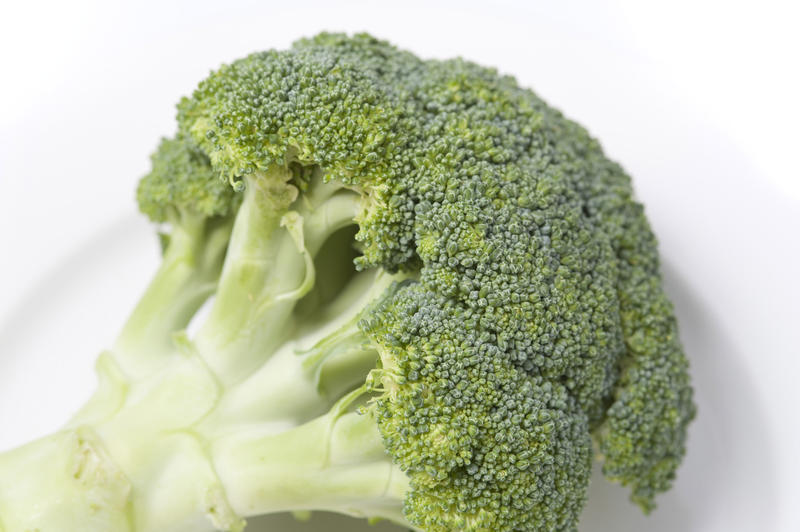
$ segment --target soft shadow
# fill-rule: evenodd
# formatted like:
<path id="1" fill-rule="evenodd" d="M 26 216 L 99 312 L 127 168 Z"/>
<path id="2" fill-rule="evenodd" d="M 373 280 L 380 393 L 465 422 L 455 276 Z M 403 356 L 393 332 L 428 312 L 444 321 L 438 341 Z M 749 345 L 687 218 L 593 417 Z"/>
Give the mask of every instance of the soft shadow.
<path id="1" fill-rule="evenodd" d="M 131 213 L 106 225 L 62 257 L 54 261 L 41 277 L 33 281 L 17 302 L 5 302 L 8 313 L 0 317 L 0 421 L 7 430 L 0 431 L 0 450 L 14 447 L 57 429 L 87 400 L 97 386 L 94 365 L 98 353 L 111 344 L 158 264 L 158 249 L 152 226 L 142 217 Z"/>
<path id="2" fill-rule="evenodd" d="M 606 481 L 596 466 L 589 491 L 589 500 L 581 522 L 581 531 L 637 532 L 712 531 L 722 522 L 735 524 L 737 530 L 772 530 L 775 511 L 775 475 L 767 427 L 763 420 L 763 408 L 752 381 L 741 362 L 745 357 L 730 341 L 715 317 L 713 307 L 700 300 L 699 295 L 671 263 L 662 265 L 665 287 L 675 306 L 680 326 L 680 334 L 690 363 L 698 415 L 689 430 L 688 451 L 672 490 L 657 499 L 658 507 L 651 515 L 645 516 L 628 499 L 628 491 Z"/>
<path id="3" fill-rule="evenodd" d="M 312 532 L 316 531 L 337 532 L 402 532 L 409 529 L 386 522 L 381 522 L 371 526 L 365 519 L 357 519 L 342 515 L 325 512 L 314 512 L 308 521 L 299 521 L 290 514 L 277 514 L 248 519 L 246 532 Z"/>

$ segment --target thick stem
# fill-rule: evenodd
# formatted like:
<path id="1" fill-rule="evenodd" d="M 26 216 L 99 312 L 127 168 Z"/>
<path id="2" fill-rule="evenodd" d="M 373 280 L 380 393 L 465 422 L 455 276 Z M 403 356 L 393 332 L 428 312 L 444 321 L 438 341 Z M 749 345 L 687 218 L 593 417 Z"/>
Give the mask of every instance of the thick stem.
<path id="1" fill-rule="evenodd" d="M 132 486 L 125 475 L 109 456 L 92 430 L 80 429 L 60 432 L 0 455 L 0 530 L 7 532 L 25 531 L 102 530 L 125 532 L 131 531 L 129 496 Z"/>
<path id="2" fill-rule="evenodd" d="M 326 510 L 362 517 L 378 517 L 405 524 L 402 512 L 402 503 L 408 487 L 408 478 L 386 455 L 375 421 L 368 415 L 348 413 L 338 417 L 333 413 L 281 434 L 263 434 L 258 431 L 241 432 L 215 441 L 212 446 L 212 456 L 231 505 L 236 512 L 246 516 L 290 510 Z"/>
<path id="3" fill-rule="evenodd" d="M 167 365 L 151 377 L 131 384 L 123 407 L 112 416 L 92 427 L 81 425 L 0 455 L 0 478 L 10 481 L 0 484 L 0 512 L 4 532 L 80 530 L 88 532 L 201 532 L 215 530 L 241 531 L 243 516 L 274 512 L 317 509 L 402 522 L 402 504 L 409 482 L 386 454 L 373 417 L 346 412 L 363 391 L 347 394 L 326 414 L 303 425 L 276 434 L 269 423 L 220 434 L 206 433 L 199 421 L 218 404 L 220 388 L 198 355 L 187 354 L 171 356 Z"/>
<path id="4" fill-rule="evenodd" d="M 172 337 L 173 333 L 186 327 L 196 312 L 213 292 L 220 273 L 231 230 L 231 220 L 224 218 L 206 218 L 186 214 L 174 225 L 160 267 L 123 328 L 112 350 L 113 355 L 123 372 L 134 378 L 148 374 L 162 363 L 165 356 L 173 350 Z"/>
<path id="5" fill-rule="evenodd" d="M 282 168 L 275 168 L 270 173 L 248 178 L 243 202 L 238 212 L 215 300 L 209 317 L 198 333 L 195 343 L 220 380 L 226 385 L 241 379 L 268 354 L 283 342 L 290 328 L 287 323 L 294 301 L 275 301 L 275 296 L 293 289 L 300 285 L 305 274 L 304 261 L 289 233 L 280 227 L 282 218 L 297 195 L 296 187 L 287 184 L 292 175 Z"/>
<path id="6" fill-rule="evenodd" d="M 226 388 L 240 382 L 272 356 L 275 352 L 296 331 L 292 313 L 299 299 L 312 288 L 315 274 L 313 258 L 327 239 L 339 229 L 351 223 L 361 208 L 358 196 L 350 192 L 337 193 L 340 188 L 333 184 L 315 183 L 309 192 L 295 201 L 297 192 L 293 185 L 287 184 L 292 175 L 286 169 L 275 169 L 269 173 L 248 178 L 244 201 L 237 216 L 215 302 L 208 320 L 199 331 L 196 341 L 198 348 Z"/>
<path id="7" fill-rule="evenodd" d="M 231 509 L 207 454 L 204 442 L 192 434 L 179 431 L 171 433 L 149 432 L 147 443 L 137 442 L 138 448 L 127 447 L 106 430 L 102 436 L 87 425 L 54 434 L 0 455 L 0 519 L 0 530 L 7 532 L 64 532 L 69 531 L 102 532 L 210 532 L 214 530 L 241 531 L 244 523 Z"/>

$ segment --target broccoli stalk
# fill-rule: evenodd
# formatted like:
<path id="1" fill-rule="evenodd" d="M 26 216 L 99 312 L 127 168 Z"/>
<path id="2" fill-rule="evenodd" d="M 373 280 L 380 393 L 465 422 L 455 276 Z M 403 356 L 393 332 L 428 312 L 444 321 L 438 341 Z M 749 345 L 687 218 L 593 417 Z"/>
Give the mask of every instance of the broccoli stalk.
<path id="1" fill-rule="evenodd" d="M 323 181 L 319 173 L 306 183 L 300 197 L 287 167 L 248 177 L 220 274 L 220 257 L 231 226 L 227 220 L 184 217 L 174 226 L 162 265 L 123 330 L 113 350 L 103 354 L 98 365 L 99 391 L 63 431 L 0 456 L 0 477 L 23 479 L 0 491 L 0 513 L 5 530 L 68 530 L 67 522 L 82 530 L 240 530 L 243 517 L 269 512 L 320 509 L 403 522 L 402 503 L 409 481 L 386 453 L 373 417 L 355 412 L 376 387 L 365 383 L 379 356 L 357 325 L 361 313 L 393 283 L 408 275 L 352 271 L 338 279 L 325 276 L 326 290 L 338 289 L 334 296 L 314 292 L 316 274 L 315 255 L 342 229 L 352 225 L 362 209 L 361 194 Z M 181 331 L 211 292 L 216 294 L 210 314 L 194 340 Z M 298 308 L 298 303 L 311 294 L 314 308 Z M 346 249 L 337 260 L 352 261 Z"/>
<path id="2" fill-rule="evenodd" d="M 174 349 L 172 338 L 174 332 L 185 328 L 202 304 L 214 293 L 231 232 L 231 219 L 216 217 L 210 219 L 186 212 L 180 219 L 173 219 L 171 223 L 172 231 L 166 238 L 166 245 L 160 267 L 141 298 L 114 345 L 117 360 L 129 374 L 136 375 L 146 374 L 161 363 L 164 355 Z"/>

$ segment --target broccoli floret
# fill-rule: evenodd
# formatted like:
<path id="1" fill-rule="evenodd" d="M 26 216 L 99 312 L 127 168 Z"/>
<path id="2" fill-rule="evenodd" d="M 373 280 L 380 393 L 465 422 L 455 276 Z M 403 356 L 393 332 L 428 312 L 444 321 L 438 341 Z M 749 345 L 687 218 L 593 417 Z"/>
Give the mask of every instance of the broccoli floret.
<path id="1" fill-rule="evenodd" d="M 178 104 L 177 134 L 161 143 L 137 192 L 141 211 L 168 227 L 161 267 L 115 343 L 98 361 L 99 391 L 61 432 L 0 456 L 0 529 L 116 531 L 241 530 L 247 517 L 271 512 L 325 510 L 396 522 L 420 531 L 575 530 L 584 504 L 593 456 L 602 461 L 605 476 L 632 488 L 632 500 L 649 512 L 658 493 L 668 490 L 685 451 L 686 429 L 696 409 L 672 308 L 661 287 L 656 241 L 623 169 L 605 157 L 597 141 L 510 77 L 463 60 L 425 61 L 370 36 L 325 34 L 296 42 L 290 50 L 256 53 L 215 71 Z M 211 308 L 193 336 L 185 330 L 204 302 Z"/>

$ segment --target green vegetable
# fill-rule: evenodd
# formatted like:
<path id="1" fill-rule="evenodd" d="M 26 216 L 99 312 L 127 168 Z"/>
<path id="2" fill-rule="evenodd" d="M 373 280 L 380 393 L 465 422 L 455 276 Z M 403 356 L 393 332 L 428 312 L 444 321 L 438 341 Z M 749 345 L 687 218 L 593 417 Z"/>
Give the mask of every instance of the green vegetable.
<path id="1" fill-rule="evenodd" d="M 626 175 L 585 131 L 510 78 L 463 60 L 425 61 L 366 35 L 321 34 L 285 50 L 257 53 L 216 70 L 179 104 L 177 135 L 162 142 L 137 193 L 142 212 L 168 226 L 162 264 L 113 348 L 98 359 L 99 389 L 61 432 L 0 455 L 0 528 L 6 531 L 164 531 L 241 530 L 247 517 L 269 512 L 323 510 L 394 521 L 421 530 L 576 530 L 595 455 L 608 478 L 630 487 L 633 501 L 649 512 L 658 493 L 668 490 L 684 453 L 687 425 L 694 415 L 691 388 L 671 306 L 661 287 L 656 242 Z M 191 338 L 184 329 L 209 297 L 211 310 Z"/>

